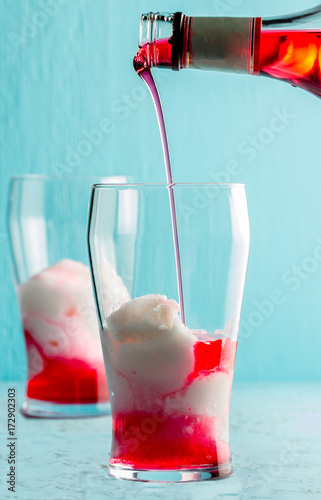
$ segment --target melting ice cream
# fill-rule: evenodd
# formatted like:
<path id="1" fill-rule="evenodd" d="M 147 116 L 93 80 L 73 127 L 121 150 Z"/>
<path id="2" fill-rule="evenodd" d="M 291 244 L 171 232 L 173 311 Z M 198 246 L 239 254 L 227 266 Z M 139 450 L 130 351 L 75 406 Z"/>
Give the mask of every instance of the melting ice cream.
<path id="1" fill-rule="evenodd" d="M 69 259 L 65 259 L 35 275 L 18 287 L 18 295 L 26 340 L 28 361 L 28 376 L 27 397 L 61 403 L 90 403 L 108 401 L 108 393 L 104 366 L 89 268 L 81 263 Z M 109 301 L 115 301 L 115 297 L 109 291 Z M 127 292 L 123 284 L 121 292 Z"/>
<path id="2" fill-rule="evenodd" d="M 179 468 L 185 463 L 204 463 L 204 467 L 228 463 L 230 459 L 228 428 L 229 401 L 233 374 L 236 343 L 220 331 L 212 334 L 188 329 L 181 321 L 178 315 L 179 308 L 178 304 L 162 295 L 147 295 L 128 302 L 107 317 L 104 335 L 104 345 L 114 424 L 114 431 L 111 464 L 126 463 L 131 467 L 166 468 Z"/>

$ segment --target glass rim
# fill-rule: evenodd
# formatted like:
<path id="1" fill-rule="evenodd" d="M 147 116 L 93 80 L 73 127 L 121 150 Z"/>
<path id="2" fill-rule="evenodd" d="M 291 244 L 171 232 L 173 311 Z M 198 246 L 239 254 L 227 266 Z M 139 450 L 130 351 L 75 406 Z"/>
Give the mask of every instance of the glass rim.
<path id="1" fill-rule="evenodd" d="M 94 174 L 69 174 L 65 175 L 62 179 L 59 179 L 57 175 L 52 174 L 16 174 L 10 176 L 10 180 L 56 180 L 62 183 L 64 180 L 79 179 L 88 179 L 95 178 L 99 179 L 106 178 L 117 178 L 121 177 L 128 178 L 129 176 L 125 174 L 118 174 L 120 175 L 114 174 L 107 175 L 101 174 L 98 175 Z M 108 185 L 108 183 L 105 184 Z"/>
<path id="2" fill-rule="evenodd" d="M 186 187 L 215 187 L 215 186 L 223 188 L 244 188 L 247 186 L 243 183 L 216 183 L 212 182 L 206 183 L 198 183 L 200 182 L 192 183 L 178 183 L 175 182 L 171 183 L 111 183 L 101 183 L 93 184 L 92 187 L 93 190 L 98 190 L 109 189 L 117 187 L 122 188 L 140 188 L 155 187 L 153 188 L 162 187 L 173 187 L 177 186 Z"/>

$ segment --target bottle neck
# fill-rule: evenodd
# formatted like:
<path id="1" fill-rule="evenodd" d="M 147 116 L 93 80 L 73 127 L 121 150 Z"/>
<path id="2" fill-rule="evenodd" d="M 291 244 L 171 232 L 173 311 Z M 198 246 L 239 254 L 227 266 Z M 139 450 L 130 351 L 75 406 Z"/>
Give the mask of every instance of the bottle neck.
<path id="1" fill-rule="evenodd" d="M 136 57 L 136 63 L 139 58 L 139 64 L 145 67 L 163 67 L 178 70 L 186 68 L 192 68 L 206 70 L 214 70 L 241 73 L 259 74 L 259 50 L 261 27 L 261 18 L 202 17 L 190 17 L 178 12 L 174 14 L 144 14 L 141 19 L 139 51 Z"/>

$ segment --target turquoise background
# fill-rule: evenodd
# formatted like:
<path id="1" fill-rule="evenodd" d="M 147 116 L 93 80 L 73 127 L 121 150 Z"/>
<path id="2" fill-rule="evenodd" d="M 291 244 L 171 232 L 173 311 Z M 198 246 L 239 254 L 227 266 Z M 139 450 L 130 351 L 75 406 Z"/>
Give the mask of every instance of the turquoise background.
<path id="1" fill-rule="evenodd" d="M 321 219 L 320 100 L 302 91 L 272 80 L 209 72 L 185 71 L 178 73 L 160 70 L 154 73 L 162 98 L 168 130 L 174 178 L 177 182 L 226 181 L 246 183 L 251 227 L 251 248 L 235 377 L 240 381 L 321 381 Z M 22 379 L 25 375 L 25 354 L 13 281 L 5 216 L 9 177 L 14 174 L 42 173 L 65 176 L 71 173 L 128 174 L 137 182 L 164 182 L 165 173 L 156 119 L 148 92 L 132 68 L 132 59 L 137 47 L 140 13 L 151 11 L 181 11 L 190 15 L 274 16 L 314 6 L 316 1 L 289 0 L 265 2 L 261 0 L 162 1 L 70 0 L 1 0 L 0 41 L 0 111 L 1 225 L 0 230 L 1 268 L 1 334 L 0 379 Z M 81 146 L 86 134 L 102 126 L 106 126 L 102 142 L 76 157 L 71 170 L 65 156 Z M 270 133 L 272 117 L 278 117 L 279 131 Z M 249 150 L 248 141 L 257 137 L 259 149 Z M 304 271 L 291 269 L 294 265 L 303 267 Z M 302 273 L 294 279 L 294 272 Z"/>

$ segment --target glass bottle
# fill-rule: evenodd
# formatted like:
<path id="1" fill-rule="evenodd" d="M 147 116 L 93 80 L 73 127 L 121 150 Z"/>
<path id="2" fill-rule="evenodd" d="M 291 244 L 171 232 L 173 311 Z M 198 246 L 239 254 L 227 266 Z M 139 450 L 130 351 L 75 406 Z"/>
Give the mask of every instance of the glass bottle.
<path id="1" fill-rule="evenodd" d="M 186 16 L 180 12 L 173 14 L 150 13 L 141 15 L 139 49 L 134 61 L 134 66 L 138 73 L 144 69 L 154 67 L 163 67 L 178 70 L 189 68 L 261 75 L 279 79 L 300 87 L 321 97 L 321 4 L 314 8 L 300 13 L 273 18 L 195 17 Z"/>

